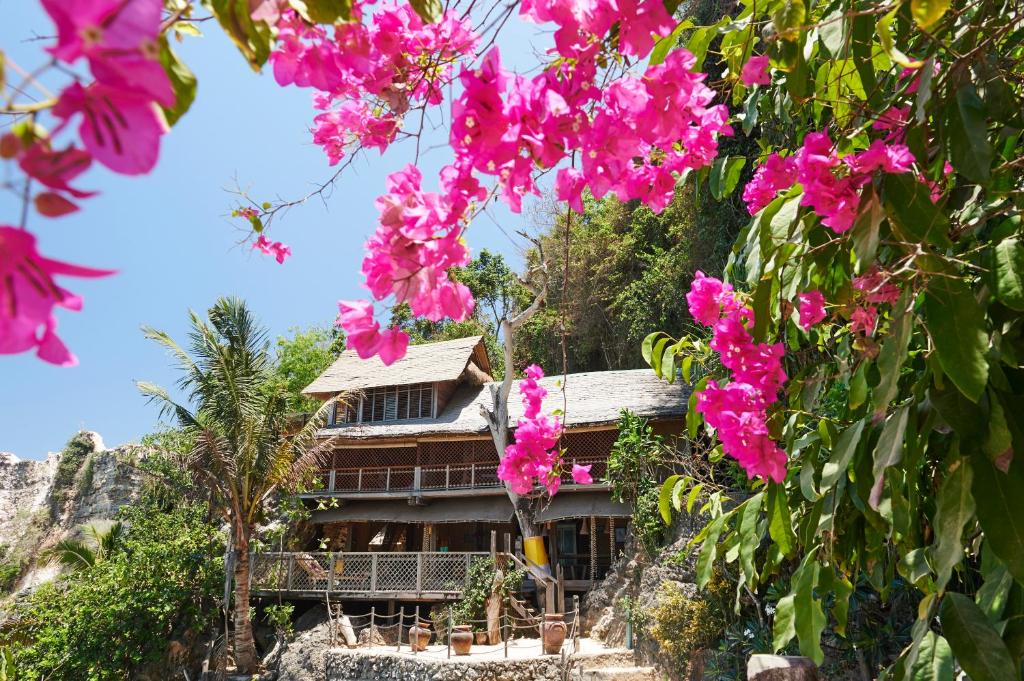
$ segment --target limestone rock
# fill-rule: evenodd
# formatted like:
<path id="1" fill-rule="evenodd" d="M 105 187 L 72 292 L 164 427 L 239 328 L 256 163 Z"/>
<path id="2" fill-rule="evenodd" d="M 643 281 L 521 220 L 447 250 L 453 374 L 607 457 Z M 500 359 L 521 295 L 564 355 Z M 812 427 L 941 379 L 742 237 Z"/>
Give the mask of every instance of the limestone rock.
<path id="1" fill-rule="evenodd" d="M 806 657 L 758 654 L 752 655 L 747 665 L 747 681 L 818 681 L 817 668 L 813 661 Z"/>
<path id="2" fill-rule="evenodd" d="M 387 643 L 379 628 L 375 625 L 365 627 L 359 632 L 358 639 L 358 645 L 361 647 L 379 647 L 386 646 Z"/>
<path id="3" fill-rule="evenodd" d="M 325 678 L 325 653 L 330 647 L 330 624 L 326 618 L 326 614 L 324 610 L 324 619 L 319 623 L 298 634 L 281 655 L 277 679 L 281 681 L 307 681 Z"/>

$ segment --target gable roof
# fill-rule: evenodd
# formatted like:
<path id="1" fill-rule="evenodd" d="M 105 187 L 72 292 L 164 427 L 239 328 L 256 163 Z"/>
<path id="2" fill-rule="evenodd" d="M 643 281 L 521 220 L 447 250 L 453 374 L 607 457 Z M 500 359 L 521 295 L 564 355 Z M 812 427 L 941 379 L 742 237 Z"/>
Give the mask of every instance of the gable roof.
<path id="1" fill-rule="evenodd" d="M 649 369 L 591 372 L 546 377 L 539 382 L 549 391 L 543 402 L 543 411 L 549 413 L 557 409 L 564 410 L 563 420 L 567 428 L 616 424 L 623 408 L 649 419 L 668 419 L 681 418 L 685 415 L 691 387 L 681 382 L 670 384 L 659 378 Z M 322 428 L 319 435 L 335 437 L 341 440 L 406 439 L 435 436 L 488 435 L 488 427 L 480 409 L 491 405 L 491 388 L 495 383 L 480 385 L 462 384 L 438 417 Z M 520 382 L 516 380 L 509 401 L 509 425 L 513 427 L 523 413 Z"/>
<path id="2" fill-rule="evenodd" d="M 459 379 L 473 357 L 484 372 L 490 374 L 490 367 L 482 335 L 452 340 L 409 346 L 406 355 L 388 367 L 376 356 L 363 361 L 353 349 L 344 351 L 333 364 L 303 390 L 303 394 L 328 396 L 339 392 L 362 390 L 367 388 L 447 381 Z"/>

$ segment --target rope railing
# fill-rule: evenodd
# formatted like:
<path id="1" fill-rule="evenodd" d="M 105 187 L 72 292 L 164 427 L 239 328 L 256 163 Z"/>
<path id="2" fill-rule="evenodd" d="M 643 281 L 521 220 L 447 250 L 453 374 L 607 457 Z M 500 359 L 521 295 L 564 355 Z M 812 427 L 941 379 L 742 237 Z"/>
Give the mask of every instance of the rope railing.
<path id="1" fill-rule="evenodd" d="M 431 634 L 435 646 L 446 646 L 448 659 L 452 656 L 451 636 L 455 626 L 469 625 L 474 634 L 484 631 L 494 623 L 489 619 L 460 618 L 457 625 L 450 605 L 442 620 L 435 611 L 433 618 L 423 615 L 417 607 L 415 612 L 407 612 L 403 606 L 399 612 L 388 614 L 377 614 L 373 607 L 370 613 L 348 616 L 354 628 L 361 632 L 372 627 L 383 637 L 386 632 L 395 638 L 391 644 L 384 641 L 384 647 L 393 647 L 399 652 L 408 646 L 414 655 L 423 653 L 414 649 L 408 637 L 408 631 L 414 624 L 423 623 L 432 625 Z M 506 659 L 510 656 L 510 647 L 517 651 L 538 649 L 540 655 L 544 655 L 543 644 L 545 620 L 544 614 L 534 614 L 524 617 L 512 613 L 509 608 L 503 608 L 498 623 L 499 641 L 493 644 L 472 644 L 469 653 L 458 657 L 494 655 L 496 647 L 501 646 Z M 574 597 L 574 608 L 562 616 L 566 626 L 566 636 L 560 651 L 563 657 L 579 650 L 579 607 L 578 598 Z M 381 647 L 380 641 L 371 636 L 360 646 L 367 647 Z M 532 632 L 541 636 L 523 637 L 522 632 Z M 429 651 L 435 654 L 443 650 L 436 647 Z"/>

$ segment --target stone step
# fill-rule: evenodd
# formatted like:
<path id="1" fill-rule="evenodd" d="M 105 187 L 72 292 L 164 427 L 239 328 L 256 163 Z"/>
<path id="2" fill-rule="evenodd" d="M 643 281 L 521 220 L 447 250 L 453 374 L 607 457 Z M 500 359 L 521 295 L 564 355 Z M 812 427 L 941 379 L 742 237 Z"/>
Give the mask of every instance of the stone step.
<path id="1" fill-rule="evenodd" d="M 655 669 L 651 667 L 602 667 L 582 670 L 580 676 L 583 681 L 655 681 L 657 678 Z"/>

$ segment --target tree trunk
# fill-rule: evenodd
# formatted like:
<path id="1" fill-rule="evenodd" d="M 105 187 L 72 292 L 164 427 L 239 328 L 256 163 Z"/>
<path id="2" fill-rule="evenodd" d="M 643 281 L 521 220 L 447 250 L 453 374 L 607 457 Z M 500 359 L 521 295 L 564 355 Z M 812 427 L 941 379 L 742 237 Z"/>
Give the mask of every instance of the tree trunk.
<path id="1" fill-rule="evenodd" d="M 250 616 L 250 571 L 249 538 L 251 528 L 241 526 L 236 529 L 236 559 L 234 569 L 235 588 L 234 593 L 234 655 L 237 669 L 240 673 L 247 674 L 255 673 L 258 665 L 258 660 Z"/>

